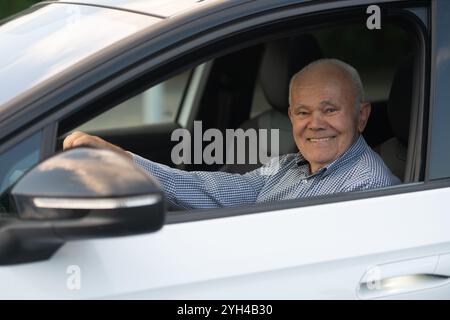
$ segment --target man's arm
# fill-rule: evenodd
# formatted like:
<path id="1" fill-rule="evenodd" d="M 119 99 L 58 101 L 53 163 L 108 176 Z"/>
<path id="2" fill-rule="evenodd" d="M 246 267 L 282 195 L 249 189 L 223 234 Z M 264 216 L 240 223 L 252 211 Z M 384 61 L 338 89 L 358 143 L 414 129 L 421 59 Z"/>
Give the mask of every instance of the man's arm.
<path id="1" fill-rule="evenodd" d="M 259 193 L 265 182 L 265 177 L 260 169 L 255 170 L 244 175 L 221 172 L 189 172 L 171 168 L 167 166 L 150 161 L 132 153 L 124 150 L 98 137 L 89 135 L 82 132 L 75 132 L 65 138 L 63 146 L 64 150 L 79 146 L 85 145 L 112 150 L 127 157 L 140 167 L 148 172 L 160 182 L 165 193 L 169 201 L 174 204 L 186 208 L 210 208 L 249 204 L 254 203 L 258 197 Z"/>
<path id="2" fill-rule="evenodd" d="M 243 175 L 223 172 L 213 172 L 197 171 L 189 172 L 168 167 L 143 158 L 132 153 L 134 163 L 151 174 L 161 183 L 167 197 L 170 202 L 187 209 L 194 208 L 211 208 L 232 206 L 255 203 L 260 191 L 264 184 L 265 179 L 258 169 Z"/>

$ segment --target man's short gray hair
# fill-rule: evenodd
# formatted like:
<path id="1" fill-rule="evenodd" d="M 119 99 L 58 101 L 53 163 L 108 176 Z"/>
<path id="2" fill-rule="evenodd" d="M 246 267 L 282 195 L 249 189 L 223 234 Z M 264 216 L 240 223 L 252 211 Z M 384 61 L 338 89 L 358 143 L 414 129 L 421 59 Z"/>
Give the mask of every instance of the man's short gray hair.
<path id="1" fill-rule="evenodd" d="M 360 104 L 365 101 L 365 95 L 363 85 L 359 74 L 355 68 L 348 64 L 338 59 L 333 59 L 326 58 L 322 59 L 316 60 L 307 65 L 291 77 L 289 88 L 289 105 L 291 105 L 291 92 L 295 79 L 299 76 L 313 67 L 324 64 L 336 66 L 342 69 L 350 78 L 354 87 L 356 94 L 355 107 L 358 111 L 360 107 Z"/>

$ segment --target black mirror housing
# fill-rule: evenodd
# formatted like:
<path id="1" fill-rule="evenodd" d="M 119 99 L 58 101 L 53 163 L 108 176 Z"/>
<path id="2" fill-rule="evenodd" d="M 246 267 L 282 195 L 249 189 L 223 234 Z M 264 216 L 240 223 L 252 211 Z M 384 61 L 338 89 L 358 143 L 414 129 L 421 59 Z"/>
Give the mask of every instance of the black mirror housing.
<path id="1" fill-rule="evenodd" d="M 27 261 L 27 253 L 34 260 L 48 257 L 49 252 L 55 252 L 50 247 L 58 247 L 66 241 L 71 240 L 132 235 L 157 231 L 163 226 L 165 217 L 165 206 L 164 195 L 157 181 L 137 166 L 129 158 L 109 150 L 82 147 L 69 150 L 58 154 L 42 162 L 27 173 L 16 183 L 11 192 L 19 217 L 16 222 L 0 225 L 0 238 L 10 235 L 11 239 L 5 239 L 5 243 L 14 244 L 15 251 L 6 250 L 8 257 L 2 256 L 0 247 L 0 265 L 10 263 Z M 31 250 L 37 246 L 32 244 L 39 244 L 39 250 Z M 40 239 L 39 234 L 46 234 Z M 38 252 L 44 253 L 42 258 Z"/>

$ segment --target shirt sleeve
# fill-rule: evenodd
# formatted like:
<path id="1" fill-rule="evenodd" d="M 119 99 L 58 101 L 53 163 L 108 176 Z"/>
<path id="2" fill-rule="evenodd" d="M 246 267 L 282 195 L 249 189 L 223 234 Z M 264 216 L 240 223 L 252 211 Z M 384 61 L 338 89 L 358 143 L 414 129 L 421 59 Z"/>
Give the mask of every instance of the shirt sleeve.
<path id="1" fill-rule="evenodd" d="M 262 188 L 265 182 L 267 168 L 263 167 L 242 175 L 223 172 L 217 172 L 195 171 L 190 172 L 172 168 L 171 167 L 154 162 L 131 153 L 135 164 L 146 171 L 158 180 L 161 184 L 167 198 L 171 203 L 186 209 L 201 208 L 211 208 L 232 206 L 255 203 Z"/>

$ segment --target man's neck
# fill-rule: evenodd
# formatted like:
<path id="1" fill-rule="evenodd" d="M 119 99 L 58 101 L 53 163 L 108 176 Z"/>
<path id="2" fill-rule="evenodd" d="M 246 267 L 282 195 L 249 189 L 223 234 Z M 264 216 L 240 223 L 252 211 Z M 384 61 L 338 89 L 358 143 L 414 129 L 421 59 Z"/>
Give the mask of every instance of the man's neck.
<path id="1" fill-rule="evenodd" d="M 310 171 L 311 176 L 312 175 L 316 173 L 323 168 L 334 162 L 336 160 L 343 156 L 357 141 L 361 134 L 357 133 L 349 147 L 341 154 L 331 161 L 327 163 L 323 164 L 312 165 L 310 162 L 308 162 Z"/>

